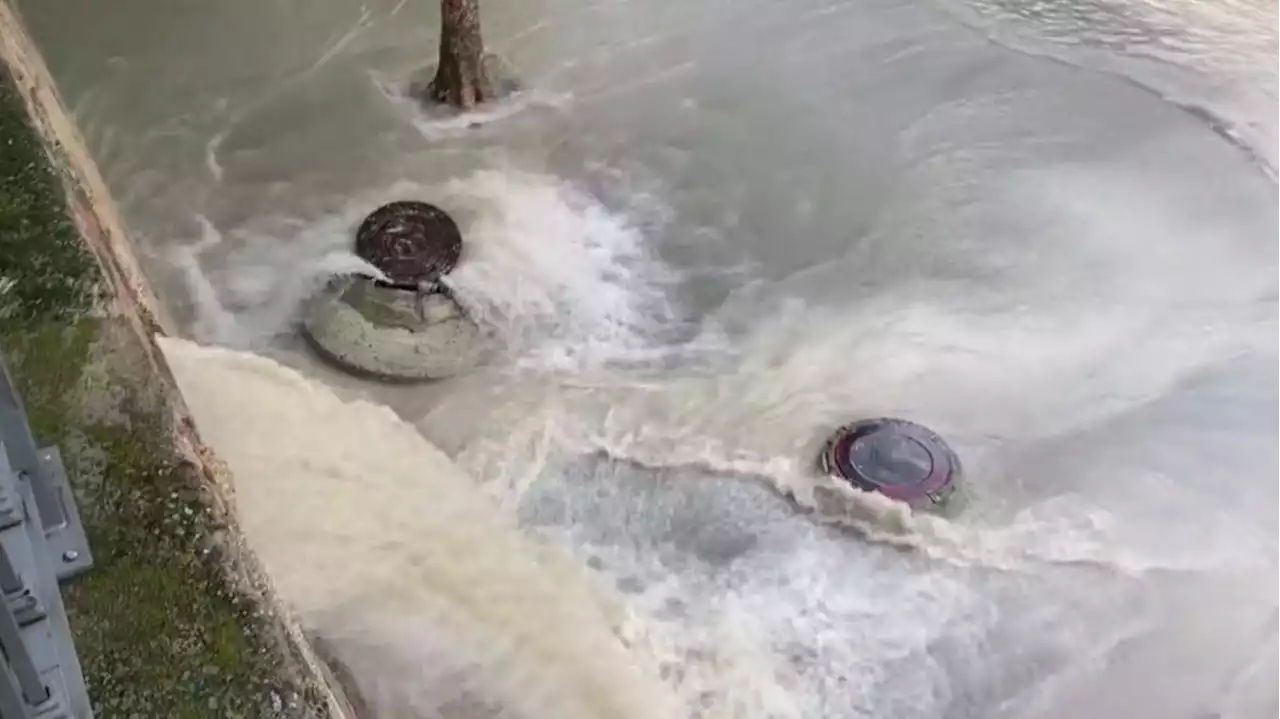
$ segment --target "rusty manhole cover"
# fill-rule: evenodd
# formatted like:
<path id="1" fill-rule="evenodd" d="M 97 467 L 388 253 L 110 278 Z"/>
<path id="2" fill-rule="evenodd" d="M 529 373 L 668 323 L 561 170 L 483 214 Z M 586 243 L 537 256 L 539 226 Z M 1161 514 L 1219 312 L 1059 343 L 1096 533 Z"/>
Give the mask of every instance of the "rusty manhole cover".
<path id="1" fill-rule="evenodd" d="M 434 282 L 455 267 L 461 256 L 462 242 L 460 230 L 451 217 L 438 207 L 420 201 L 397 201 L 382 206 L 367 216 L 358 229 L 356 239 L 356 254 L 383 272 L 393 286 L 414 289 L 422 283 Z"/>

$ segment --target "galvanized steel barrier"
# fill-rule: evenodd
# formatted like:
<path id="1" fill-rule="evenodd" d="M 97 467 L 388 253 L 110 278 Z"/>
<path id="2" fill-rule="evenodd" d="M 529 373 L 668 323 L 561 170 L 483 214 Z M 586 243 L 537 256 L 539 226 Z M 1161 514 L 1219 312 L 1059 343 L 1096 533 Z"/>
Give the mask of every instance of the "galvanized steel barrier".
<path id="1" fill-rule="evenodd" d="M 37 447 L 26 414 L 4 360 L 0 356 L 0 595 L 0 719 L 90 719 L 92 712 L 60 592 L 59 582 L 90 568 L 91 555 L 57 447 Z"/>

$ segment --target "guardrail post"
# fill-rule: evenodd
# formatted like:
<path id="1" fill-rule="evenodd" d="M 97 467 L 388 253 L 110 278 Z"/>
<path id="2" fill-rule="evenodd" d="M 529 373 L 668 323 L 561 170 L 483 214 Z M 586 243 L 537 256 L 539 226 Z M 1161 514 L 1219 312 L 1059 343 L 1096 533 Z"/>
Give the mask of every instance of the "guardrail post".
<path id="1" fill-rule="evenodd" d="M 87 570 L 93 561 L 57 448 L 37 448 L 26 415 L 2 358 L 0 358 L 0 651 L 0 719 L 91 719 L 92 712 L 61 596 L 59 581 Z"/>
<path id="2" fill-rule="evenodd" d="M 60 454 L 56 447 L 38 448 L 31 433 L 26 414 L 2 356 L 0 356 L 0 435 L 4 440 L 13 469 L 32 479 L 31 487 L 48 544 L 54 555 L 59 579 L 65 579 L 87 569 L 92 563 L 88 545 L 66 477 Z"/>

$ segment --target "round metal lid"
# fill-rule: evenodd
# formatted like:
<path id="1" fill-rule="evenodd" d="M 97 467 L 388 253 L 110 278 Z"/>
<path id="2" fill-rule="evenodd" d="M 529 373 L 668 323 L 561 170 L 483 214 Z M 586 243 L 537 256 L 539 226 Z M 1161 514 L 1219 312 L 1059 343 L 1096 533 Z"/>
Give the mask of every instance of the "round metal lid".
<path id="1" fill-rule="evenodd" d="M 420 284 L 433 282 L 454 268 L 461 256 L 462 240 L 459 228 L 450 216 L 438 207 L 420 201 L 397 201 L 381 206 L 366 217 L 357 231 L 355 248 L 357 255 L 382 271 L 394 287 L 417 288 Z"/>
<path id="2" fill-rule="evenodd" d="M 936 434 L 921 425 L 895 418 L 874 418 L 860 421 L 844 426 L 831 437 L 821 457 L 824 471 L 836 474 L 864 490 L 881 492 L 893 497 L 909 501 L 937 496 L 952 486 L 960 471 L 959 462 L 954 453 Z"/>
<path id="3" fill-rule="evenodd" d="M 935 462 L 932 454 L 926 446 L 914 438 L 901 433 L 890 430 L 886 431 L 875 431 L 857 438 L 850 445 L 847 451 L 849 463 L 859 475 L 878 485 L 892 485 L 905 486 L 919 484 L 929 477 L 933 470 Z"/>

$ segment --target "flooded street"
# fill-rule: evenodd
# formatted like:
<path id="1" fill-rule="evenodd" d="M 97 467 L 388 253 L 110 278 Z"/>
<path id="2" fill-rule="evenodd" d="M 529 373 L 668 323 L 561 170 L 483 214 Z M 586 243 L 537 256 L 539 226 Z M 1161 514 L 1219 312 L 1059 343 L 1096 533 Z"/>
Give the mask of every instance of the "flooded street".
<path id="1" fill-rule="evenodd" d="M 1270 717 L 1276 715 L 1277 389 L 1276 6 L 1264 3 L 898 0 L 482 1 L 486 43 L 518 70 L 528 90 L 470 122 L 427 115 L 400 94 L 406 78 L 435 57 L 438 7 L 430 0 L 352 3 L 35 0 L 18 3 L 133 232 L 157 290 L 194 344 L 165 346 L 204 434 L 235 470 L 247 530 L 314 632 L 343 638 L 386 716 L 452 716 L 457 671 L 469 697 L 529 716 L 604 716 L 660 685 L 672 706 L 636 716 L 794 718 Z M 504 340 L 503 357 L 469 376 L 420 388 L 374 386 L 319 366 L 296 336 L 298 307 L 332 272 L 352 269 L 352 228 L 379 203 L 409 198 L 439 203 L 459 219 L 468 248 L 450 286 Z M 940 431 L 964 459 L 974 495 L 958 517 L 926 517 L 827 485 L 811 468 L 825 434 L 846 421 L 875 414 L 908 417 Z M 344 566 L 370 587 L 395 587 L 394 622 L 314 600 L 344 585 Z M 491 521 L 523 528 L 490 543 L 465 529 Z M 389 406 L 396 416 L 328 398 L 320 386 Z M 627 649 L 591 660 L 608 628 Z M 569 581 L 559 561 L 589 574 L 590 593 Z M 495 500 L 486 520 L 470 492 Z M 425 439 L 402 437 L 396 415 Z M 511 597 L 536 596 L 527 616 Z"/>

